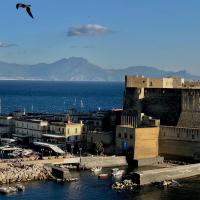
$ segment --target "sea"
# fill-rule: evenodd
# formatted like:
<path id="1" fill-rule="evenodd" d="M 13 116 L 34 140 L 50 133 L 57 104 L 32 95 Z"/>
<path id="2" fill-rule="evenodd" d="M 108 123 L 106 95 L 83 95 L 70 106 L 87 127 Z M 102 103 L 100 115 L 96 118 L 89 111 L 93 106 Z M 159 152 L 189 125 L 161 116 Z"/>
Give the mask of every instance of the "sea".
<path id="1" fill-rule="evenodd" d="M 120 82 L 56 82 L 34 81 L 0 81 L 0 109 L 1 113 L 8 113 L 14 111 L 38 112 L 61 113 L 65 112 L 70 109 L 74 108 L 78 110 L 85 111 L 105 110 L 115 108 L 122 108 L 123 103 L 123 99 L 124 83 Z"/>
<path id="2" fill-rule="evenodd" d="M 124 83 L 112 82 L 53 82 L 31 81 L 0 81 L 0 109 L 1 113 L 9 113 L 15 111 L 36 112 L 59 113 L 65 112 L 69 109 L 74 108 L 78 110 L 87 111 L 103 110 L 117 108 L 122 108 L 123 104 Z M 148 186 L 142 187 L 135 192 L 119 192 L 112 190 L 111 186 L 114 181 L 111 177 L 105 180 L 99 180 L 96 175 L 89 171 L 81 171 L 79 172 L 73 172 L 75 176 L 79 178 L 80 181 L 68 183 L 58 183 L 51 181 L 46 181 L 25 183 L 26 188 L 24 192 L 20 192 L 7 195 L 0 195 L 0 200 L 56 200 L 127 200 L 160 200 L 164 199 L 175 200 L 196 200 L 200 199 L 200 176 L 185 179 L 179 181 L 182 186 L 178 187 L 158 188 L 154 186 Z M 103 173 L 110 173 L 112 169 L 103 169 Z"/>

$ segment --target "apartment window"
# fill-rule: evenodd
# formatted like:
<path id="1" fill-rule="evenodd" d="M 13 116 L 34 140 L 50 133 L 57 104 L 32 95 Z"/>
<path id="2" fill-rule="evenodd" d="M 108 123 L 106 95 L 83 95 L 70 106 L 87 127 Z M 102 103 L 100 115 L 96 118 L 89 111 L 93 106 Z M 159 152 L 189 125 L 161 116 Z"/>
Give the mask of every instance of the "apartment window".
<path id="1" fill-rule="evenodd" d="M 79 137 L 75 136 L 75 140 L 78 140 L 78 138 Z"/>
<path id="2" fill-rule="evenodd" d="M 179 138 L 180 137 L 180 133 L 177 133 L 177 137 Z"/>
<path id="3" fill-rule="evenodd" d="M 133 139 L 133 135 L 131 133 L 130 138 L 131 139 Z"/>
<path id="4" fill-rule="evenodd" d="M 119 132 L 118 137 L 121 138 L 121 133 L 120 134 Z"/>
<path id="5" fill-rule="evenodd" d="M 127 133 L 124 133 L 124 138 L 127 138 Z"/>
<path id="6" fill-rule="evenodd" d="M 68 136 L 67 140 L 69 141 L 70 139 Z"/>

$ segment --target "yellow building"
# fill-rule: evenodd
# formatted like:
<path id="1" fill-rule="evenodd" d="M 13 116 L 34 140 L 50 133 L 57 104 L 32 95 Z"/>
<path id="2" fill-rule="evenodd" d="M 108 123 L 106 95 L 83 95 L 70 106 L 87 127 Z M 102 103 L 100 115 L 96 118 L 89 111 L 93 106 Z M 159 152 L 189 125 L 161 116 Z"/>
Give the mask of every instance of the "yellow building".
<path id="1" fill-rule="evenodd" d="M 127 151 L 131 151 L 133 154 L 133 159 L 136 160 L 152 158 L 154 158 L 158 157 L 158 150 L 159 144 L 158 146 L 159 132 L 159 127 L 154 127 L 136 128 L 132 126 L 128 125 L 118 125 L 116 131 L 116 152 L 120 154 Z"/>
<path id="2" fill-rule="evenodd" d="M 54 138 L 58 138 L 57 136 L 61 136 L 60 138 L 65 138 L 66 142 L 69 143 L 73 143 L 81 141 L 83 139 L 84 125 L 82 122 L 82 121 L 79 123 L 73 123 L 69 121 L 67 123 L 61 122 L 51 122 L 50 127 L 50 133 L 48 134 L 43 134 L 44 137 Z"/>

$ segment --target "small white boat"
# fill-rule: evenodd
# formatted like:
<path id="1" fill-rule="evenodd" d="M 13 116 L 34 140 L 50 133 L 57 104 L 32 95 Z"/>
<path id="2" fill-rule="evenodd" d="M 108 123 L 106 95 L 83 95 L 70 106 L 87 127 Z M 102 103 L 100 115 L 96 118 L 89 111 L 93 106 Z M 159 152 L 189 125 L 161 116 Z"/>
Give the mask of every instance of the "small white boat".
<path id="1" fill-rule="evenodd" d="M 112 174 L 114 177 L 120 177 L 124 175 L 125 174 L 125 170 L 118 170 L 120 169 L 113 171 Z"/>
<path id="2" fill-rule="evenodd" d="M 91 171 L 97 173 L 101 171 L 102 169 L 102 167 L 94 167 L 96 168 L 92 168 Z"/>
<path id="3" fill-rule="evenodd" d="M 113 168 L 112 171 L 112 173 L 119 171 L 119 168 Z"/>
<path id="4" fill-rule="evenodd" d="M 8 187 L 8 188 L 10 191 L 10 193 L 15 192 L 17 192 L 19 190 L 15 187 Z"/>
<path id="5" fill-rule="evenodd" d="M 0 187 L 0 193 L 7 194 L 15 192 L 16 192 L 19 190 L 15 187 Z"/>
<path id="6" fill-rule="evenodd" d="M 8 187 L 0 187 L 0 193 L 6 194 L 10 193 L 10 191 Z"/>
<path id="7" fill-rule="evenodd" d="M 25 186 L 21 185 L 22 184 L 17 184 L 16 187 L 18 190 L 19 191 L 24 191 L 25 190 Z"/>

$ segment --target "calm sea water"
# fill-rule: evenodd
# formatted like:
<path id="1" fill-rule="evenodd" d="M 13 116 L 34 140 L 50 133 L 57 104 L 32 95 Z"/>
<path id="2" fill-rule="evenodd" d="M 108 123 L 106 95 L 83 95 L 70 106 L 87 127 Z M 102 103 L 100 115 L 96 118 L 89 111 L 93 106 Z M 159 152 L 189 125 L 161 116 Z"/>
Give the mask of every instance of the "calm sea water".
<path id="1" fill-rule="evenodd" d="M 24 107 L 27 112 L 63 112 L 73 107 L 86 111 L 90 110 L 91 111 L 96 110 L 99 108 L 103 109 L 120 108 L 122 107 L 123 97 L 124 83 L 108 82 L 110 83 L 96 82 L 54 82 L 20 81 L 0 81 L 1 112 L 6 113 L 13 111 L 20 110 L 24 110 Z M 81 109 L 81 107 L 81 100 L 83 105 Z"/>
<path id="2" fill-rule="evenodd" d="M 32 199 L 41 200 L 46 200 L 44 199 L 53 200 L 94 200 L 92 199 L 101 200 L 158 200 L 162 199 L 177 200 L 196 200 L 200 199 L 200 178 L 198 177 L 181 181 L 182 186 L 178 188 L 159 189 L 152 186 L 147 186 L 140 189 L 137 193 L 129 192 L 117 192 L 111 189 L 111 185 L 113 181 L 110 177 L 108 180 L 100 180 L 94 175 L 90 171 L 77 173 L 80 179 L 78 182 L 66 183 L 62 184 L 53 182 L 33 182 L 26 184 L 26 190 L 15 194 L 7 195 L 0 195 L 0 200 L 34 200 Z"/>
<path id="3" fill-rule="evenodd" d="M 14 81 L 0 81 L 0 93 L 2 112 L 7 113 L 16 110 L 21 110 L 26 109 L 26 111 L 43 112 L 62 112 L 69 108 L 75 107 L 79 109 L 81 99 L 84 105 L 84 110 L 95 110 L 99 108 L 104 109 L 118 108 L 122 107 L 124 84 L 122 83 L 107 83 L 69 82 L 48 82 Z M 196 200 L 200 199 L 200 177 L 197 177 L 181 181 L 182 187 L 178 188 L 159 189 L 157 188 L 148 186 L 141 189 L 138 193 L 116 192 L 111 189 L 112 180 L 110 179 L 102 181 L 97 179 L 90 171 L 86 172 L 79 172 L 76 174 L 80 179 L 78 182 L 59 184 L 52 182 L 35 182 L 27 183 L 25 192 L 13 194 L 8 196 L 0 195 L 0 200 L 42 200 L 46 199 L 51 200 L 94 200 L 92 199 L 101 200 L 153 200 L 168 199 L 172 200 L 183 199 Z"/>

